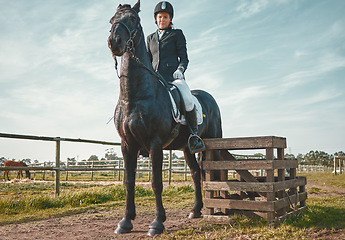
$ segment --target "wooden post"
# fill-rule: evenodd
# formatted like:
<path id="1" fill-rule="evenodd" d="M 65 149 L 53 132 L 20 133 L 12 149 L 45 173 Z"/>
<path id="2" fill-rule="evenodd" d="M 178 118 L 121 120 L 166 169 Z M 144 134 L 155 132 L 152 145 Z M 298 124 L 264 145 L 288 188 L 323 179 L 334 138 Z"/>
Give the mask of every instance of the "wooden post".
<path id="1" fill-rule="evenodd" d="M 67 169 L 69 166 L 69 162 L 67 158 L 66 165 Z M 68 171 L 66 171 L 66 181 L 68 181 Z"/>
<path id="2" fill-rule="evenodd" d="M 214 171 L 210 170 L 206 170 L 208 171 L 205 171 L 205 179 L 206 181 L 210 181 L 214 180 Z M 213 161 L 214 159 L 214 151 L 212 150 L 206 150 L 206 161 Z M 214 197 L 214 191 L 212 190 L 207 190 L 205 193 L 205 198 L 210 199 Z M 208 208 L 206 207 L 204 216 L 205 215 L 210 215 L 214 214 L 214 208 Z"/>
<path id="3" fill-rule="evenodd" d="M 184 163 L 184 173 L 185 171 L 184 176 L 184 181 L 187 181 L 187 172 L 186 174 L 187 168 L 187 164 L 185 160 Z"/>
<path id="4" fill-rule="evenodd" d="M 116 161 L 114 159 L 114 181 L 116 178 L 116 173 L 115 168 L 116 170 L 116 162 L 115 164 Z"/>
<path id="5" fill-rule="evenodd" d="M 274 170 L 272 169 L 267 169 L 266 172 L 266 182 L 274 182 Z M 274 153 L 273 148 L 266 148 L 266 159 L 269 160 L 273 160 L 274 158 Z M 270 223 L 274 220 L 275 214 L 275 212 L 273 211 L 267 213 L 267 222 Z M 274 201 L 275 199 L 275 192 L 268 192 L 267 195 L 267 201 Z"/>
<path id="6" fill-rule="evenodd" d="M 336 166 L 337 165 L 336 162 L 337 158 L 338 157 L 334 156 L 334 174 L 337 175 L 337 172 L 336 169 L 337 171 Z"/>
<path id="7" fill-rule="evenodd" d="M 60 169 L 59 171 L 60 165 L 60 140 L 56 140 L 56 150 L 55 167 L 58 168 L 54 171 L 56 172 L 55 177 L 55 196 L 59 196 L 60 190 Z"/>
<path id="8" fill-rule="evenodd" d="M 118 170 L 119 168 L 118 173 L 118 181 L 122 180 L 121 179 L 120 177 L 121 173 L 120 169 L 121 167 L 120 159 L 118 159 Z"/>
<path id="9" fill-rule="evenodd" d="M 168 181 L 169 185 L 171 184 L 172 170 L 172 150 L 170 150 L 169 153 L 169 164 L 168 166 L 169 170 Z"/>
<path id="10" fill-rule="evenodd" d="M 342 174 L 342 160 L 343 159 L 339 158 L 339 174 Z"/>
<path id="11" fill-rule="evenodd" d="M 284 149 L 282 148 L 278 148 L 277 151 L 277 160 L 284 161 Z M 278 181 L 285 181 L 285 169 L 278 169 Z M 282 215 L 286 214 L 286 209 L 284 208 L 282 208 L 277 211 L 277 212 L 279 216 L 284 216 Z M 285 190 L 278 192 L 278 197 L 279 199 L 283 199 L 285 194 Z"/>
<path id="12" fill-rule="evenodd" d="M 91 171 L 91 181 L 93 181 L 93 171 Z M 91 168 L 94 168 L 94 161 L 92 161 L 91 166 Z"/>
<path id="13" fill-rule="evenodd" d="M 43 178 L 41 179 L 45 180 L 45 176 L 46 170 L 44 170 L 43 173 Z M 44 162 L 43 165 L 44 168 L 46 166 L 46 162 Z"/>

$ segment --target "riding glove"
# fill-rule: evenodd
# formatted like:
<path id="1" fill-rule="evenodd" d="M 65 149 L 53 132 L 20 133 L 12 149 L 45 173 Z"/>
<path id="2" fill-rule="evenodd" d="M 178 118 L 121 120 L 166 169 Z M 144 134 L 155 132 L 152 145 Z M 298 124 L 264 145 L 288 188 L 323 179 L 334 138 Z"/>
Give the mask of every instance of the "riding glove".
<path id="1" fill-rule="evenodd" d="M 176 79 L 184 79 L 183 72 L 179 69 L 177 69 L 173 74 L 173 78 Z"/>

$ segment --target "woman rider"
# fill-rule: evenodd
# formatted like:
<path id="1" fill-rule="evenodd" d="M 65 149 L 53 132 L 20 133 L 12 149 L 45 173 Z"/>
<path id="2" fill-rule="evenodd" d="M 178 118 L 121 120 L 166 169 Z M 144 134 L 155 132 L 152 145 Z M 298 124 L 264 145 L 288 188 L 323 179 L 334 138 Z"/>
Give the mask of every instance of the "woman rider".
<path id="1" fill-rule="evenodd" d="M 186 119 L 190 127 L 191 131 L 189 146 L 192 153 L 203 151 L 205 147 L 201 139 L 197 136 L 198 132 L 196 108 L 194 104 L 192 95 L 188 86 L 184 78 L 184 73 L 186 70 L 189 62 L 187 53 L 186 40 L 182 30 L 172 28 L 172 21 L 174 14 L 172 5 L 168 1 L 164 1 L 157 4 L 154 10 L 154 16 L 156 23 L 158 26 L 158 30 L 147 37 L 147 49 L 154 70 L 158 72 L 163 76 L 165 80 L 176 86 L 180 91 L 185 105 L 186 113 Z"/>

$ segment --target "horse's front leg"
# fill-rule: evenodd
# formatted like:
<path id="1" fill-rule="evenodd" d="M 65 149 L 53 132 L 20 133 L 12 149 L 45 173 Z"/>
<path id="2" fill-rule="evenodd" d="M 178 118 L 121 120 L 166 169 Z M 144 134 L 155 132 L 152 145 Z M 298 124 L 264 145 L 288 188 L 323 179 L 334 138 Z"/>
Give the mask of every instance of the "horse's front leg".
<path id="1" fill-rule="evenodd" d="M 4 180 L 8 179 L 6 180 L 10 181 L 8 174 L 9 174 L 9 171 L 4 171 Z"/>
<path id="2" fill-rule="evenodd" d="M 156 204 L 156 217 L 154 221 L 150 224 L 148 234 L 149 236 L 153 236 L 157 234 L 161 234 L 164 230 L 164 226 L 163 223 L 166 219 L 166 215 L 164 207 L 163 208 L 162 197 L 163 186 L 162 175 L 163 153 L 162 146 L 158 144 L 154 144 L 156 145 L 151 146 L 151 152 L 150 150 L 152 165 L 152 187 L 155 194 Z"/>
<path id="3" fill-rule="evenodd" d="M 191 154 L 188 148 L 184 149 L 184 154 L 185 160 L 189 166 L 192 177 L 194 184 L 194 189 L 195 195 L 194 206 L 189 216 L 189 218 L 200 218 L 201 216 L 201 210 L 203 206 L 202 196 L 201 185 L 201 171 L 199 165 L 196 160 L 195 155 L 196 154 Z"/>
<path id="4" fill-rule="evenodd" d="M 126 192 L 126 204 L 125 217 L 118 223 L 118 227 L 114 232 L 118 234 L 129 233 L 133 229 L 133 225 L 130 221 L 135 219 L 136 215 L 134 198 L 135 198 L 135 173 L 137 165 L 137 155 L 140 148 L 134 148 L 128 146 L 122 142 L 121 146 L 124 162 L 125 172 L 124 176 L 125 180 Z"/>

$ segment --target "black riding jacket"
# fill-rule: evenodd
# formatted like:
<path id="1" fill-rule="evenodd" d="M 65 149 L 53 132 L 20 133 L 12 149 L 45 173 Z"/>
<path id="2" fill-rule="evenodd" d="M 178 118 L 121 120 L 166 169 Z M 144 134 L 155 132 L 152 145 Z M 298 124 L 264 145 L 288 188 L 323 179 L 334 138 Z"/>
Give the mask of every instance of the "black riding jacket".
<path id="1" fill-rule="evenodd" d="M 181 66 L 186 70 L 189 62 L 187 52 L 186 44 L 186 40 L 182 30 L 178 29 L 167 29 L 159 41 L 158 30 L 147 37 L 147 50 L 154 70 L 159 72 L 165 79 L 166 81 L 171 82 L 173 81 L 173 73 Z"/>

